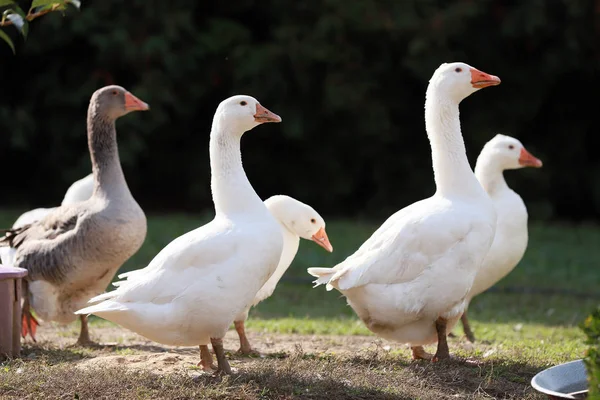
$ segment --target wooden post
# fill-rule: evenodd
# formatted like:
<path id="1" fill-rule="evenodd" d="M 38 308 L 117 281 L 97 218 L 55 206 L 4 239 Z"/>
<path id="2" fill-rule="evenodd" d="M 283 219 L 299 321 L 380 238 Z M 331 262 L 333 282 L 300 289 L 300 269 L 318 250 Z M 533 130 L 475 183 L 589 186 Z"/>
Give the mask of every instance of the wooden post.
<path id="1" fill-rule="evenodd" d="M 0 358 L 11 358 L 20 356 L 21 342 L 20 338 L 21 328 L 21 306 L 22 280 L 27 274 L 27 270 L 20 268 L 8 267 L 0 265 Z"/>

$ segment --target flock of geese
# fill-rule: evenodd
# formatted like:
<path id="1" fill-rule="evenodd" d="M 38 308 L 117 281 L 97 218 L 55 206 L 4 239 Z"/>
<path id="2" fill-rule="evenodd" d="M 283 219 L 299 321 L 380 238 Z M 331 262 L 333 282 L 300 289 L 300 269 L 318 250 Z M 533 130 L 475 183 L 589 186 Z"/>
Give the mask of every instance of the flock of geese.
<path id="1" fill-rule="evenodd" d="M 114 121 L 130 112 L 150 109 L 148 105 L 120 86 L 107 86 L 96 91 L 91 97 L 87 120 L 88 143 L 93 173 L 72 185 L 60 207 L 32 210 L 22 215 L 0 240 L 2 264 L 28 269 L 24 290 L 22 334 L 34 338 L 38 323 L 31 310 L 43 320 L 64 323 L 82 320 L 78 344 L 91 344 L 86 317 L 92 313 L 164 345 L 200 346 L 200 367 L 220 373 L 232 373 L 221 342 L 233 322 L 239 336 L 241 353 L 253 351 L 243 328 L 249 309 L 270 296 L 297 253 L 300 238 L 312 240 L 329 252 L 333 251 L 322 217 L 311 207 L 288 196 L 276 195 L 263 202 L 254 190 L 243 169 L 240 148 L 241 135 L 264 123 L 281 122 L 281 118 L 260 104 L 254 97 L 237 95 L 220 102 L 213 119 L 210 140 L 211 191 L 216 213 L 212 221 L 173 240 L 155 256 L 147 267 L 119 275 L 115 290 L 104 292 L 120 267 L 140 248 L 146 237 L 146 216 L 130 192 L 120 164 Z M 433 196 L 410 205 L 390 216 L 356 252 L 332 268 L 308 268 L 308 273 L 316 277 L 315 284 L 340 291 L 369 330 L 383 338 L 411 346 L 413 358 L 436 360 L 450 357 L 447 336 L 460 318 L 469 341 L 474 339 L 466 314 L 470 300 L 508 274 L 521 259 L 527 246 L 527 210 L 519 195 L 509 188 L 503 176 L 503 170 L 542 166 L 542 162 L 529 153 L 517 139 L 498 134 L 484 146 L 473 171 L 467 158 L 459 121 L 459 102 L 480 89 L 500 84 L 500 79 L 461 62 L 441 64 L 430 79 L 426 94 L 425 111 L 426 130 L 431 146 L 436 191 Z M 428 354 L 422 346 L 437 343 L 436 354 Z M 208 345 L 212 346 L 218 363 L 216 367 Z"/>

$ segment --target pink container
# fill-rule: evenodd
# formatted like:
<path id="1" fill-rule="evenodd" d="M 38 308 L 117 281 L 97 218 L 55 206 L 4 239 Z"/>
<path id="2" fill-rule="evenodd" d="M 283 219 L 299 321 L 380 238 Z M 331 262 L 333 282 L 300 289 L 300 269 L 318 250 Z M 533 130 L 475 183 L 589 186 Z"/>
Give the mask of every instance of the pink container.
<path id="1" fill-rule="evenodd" d="M 27 270 L 22 268 L 10 267 L 0 265 L 0 358 L 8 358 L 19 357 L 21 348 L 21 296 L 22 280 L 27 274 Z"/>

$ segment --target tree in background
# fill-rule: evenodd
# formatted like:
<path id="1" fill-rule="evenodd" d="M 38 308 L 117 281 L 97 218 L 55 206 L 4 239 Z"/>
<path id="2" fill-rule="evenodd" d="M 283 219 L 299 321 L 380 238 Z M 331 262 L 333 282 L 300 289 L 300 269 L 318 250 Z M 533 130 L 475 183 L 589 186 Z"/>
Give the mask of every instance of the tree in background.
<path id="1" fill-rule="evenodd" d="M 329 216 L 362 216 L 381 220 L 397 210 L 434 192 L 430 148 L 425 133 L 423 105 L 427 81 L 442 61 L 463 61 L 500 76 L 503 85 L 461 104 L 461 125 L 469 159 L 473 165 L 484 143 L 499 132 L 515 136 L 544 161 L 544 170 L 505 174 L 510 186 L 526 200 L 531 220 L 550 219 L 587 220 L 600 217 L 600 140 L 595 117 L 598 106 L 581 94 L 600 92 L 600 0 L 513 1 L 509 0 L 370 0 L 366 1 L 324 0 L 289 2 L 278 0 L 241 0 L 233 2 L 174 0 L 163 2 L 106 0 L 85 2 L 77 18 L 64 18 L 53 12 L 31 26 L 31 35 L 44 40 L 28 40 L 26 48 L 10 58 L 8 46 L 0 43 L 0 76 L 4 77 L 0 100 L 0 133 L 0 160 L 14 169 L 3 175 L 3 206 L 34 207 L 59 203 L 68 185 L 91 172 L 85 125 L 90 94 L 103 85 L 118 83 L 150 103 L 153 112 L 128 118 L 120 123 L 119 152 L 129 187 L 145 210 L 212 210 L 207 140 L 215 108 L 222 99 L 238 93 L 251 94 L 282 116 L 284 122 L 256 133 L 256 139 L 243 143 L 244 166 L 256 190 L 265 198 L 282 192 L 297 197 Z"/>
<path id="2" fill-rule="evenodd" d="M 28 13 L 26 15 L 22 8 L 14 0 L 0 0 L 0 10 L 2 10 L 2 18 L 0 21 L 0 27 L 14 26 L 26 40 L 29 28 L 29 23 L 35 19 L 51 12 L 60 11 L 64 12 L 70 3 L 78 9 L 80 8 L 80 0 L 65 0 L 61 1 L 51 0 L 33 0 L 30 5 Z M 0 29 L 0 38 L 9 45 L 14 54 L 16 52 L 13 40 L 4 30 Z"/>

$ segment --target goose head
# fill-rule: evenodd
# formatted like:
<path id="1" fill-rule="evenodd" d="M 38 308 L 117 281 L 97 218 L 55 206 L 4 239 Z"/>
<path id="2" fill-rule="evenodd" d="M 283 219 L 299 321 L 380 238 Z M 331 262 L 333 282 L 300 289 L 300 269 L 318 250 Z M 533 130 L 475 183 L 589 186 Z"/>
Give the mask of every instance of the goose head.
<path id="1" fill-rule="evenodd" d="M 277 195 L 271 197 L 265 201 L 265 204 L 274 217 L 291 232 L 304 239 L 313 241 L 331 253 L 333 249 L 325 230 L 325 221 L 312 207 L 288 196 L 282 195 Z"/>
<path id="2" fill-rule="evenodd" d="M 487 142 L 482 150 L 482 155 L 490 159 L 490 161 L 496 164 L 502 169 L 517 169 L 525 167 L 532 167 L 539 168 L 543 165 L 542 161 L 528 152 L 520 141 L 507 135 L 497 134 L 494 138 Z"/>
<path id="3" fill-rule="evenodd" d="M 485 73 L 465 63 L 459 62 L 454 62 L 450 63 L 444 63 L 439 66 L 430 79 L 430 87 L 434 87 L 440 91 L 445 93 L 458 103 L 479 89 L 500 84 L 500 79 L 496 76 Z"/>
<path id="4" fill-rule="evenodd" d="M 244 133 L 263 123 L 276 122 L 282 122 L 281 117 L 264 107 L 253 97 L 245 95 L 236 95 L 222 101 L 219 105 L 216 111 L 216 119 L 222 127 L 224 124 L 230 131 Z"/>
<path id="5" fill-rule="evenodd" d="M 121 86 L 114 85 L 110 85 L 97 90 L 92 96 L 90 103 L 96 110 L 98 113 L 103 114 L 112 119 L 116 119 L 133 111 L 142 111 L 149 110 L 148 104 L 142 101 Z"/>

